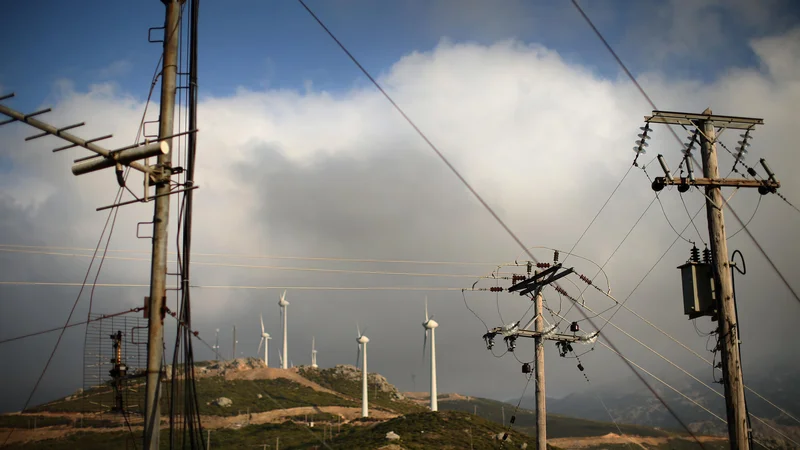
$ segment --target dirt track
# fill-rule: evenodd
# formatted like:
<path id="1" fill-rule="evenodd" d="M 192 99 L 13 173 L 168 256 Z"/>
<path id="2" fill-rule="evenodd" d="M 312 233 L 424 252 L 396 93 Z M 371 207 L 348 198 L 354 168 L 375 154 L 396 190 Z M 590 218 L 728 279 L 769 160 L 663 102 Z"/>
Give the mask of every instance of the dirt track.
<path id="1" fill-rule="evenodd" d="M 361 417 L 361 409 L 357 407 L 323 406 L 319 407 L 299 407 L 251 414 L 250 418 L 245 414 L 234 416 L 202 416 L 203 427 L 210 429 L 231 428 L 239 428 L 248 424 L 280 423 L 293 416 L 311 415 L 321 413 L 327 413 L 342 416 L 342 423 Z M 60 426 L 41 427 L 34 430 L 18 428 L 13 433 L 8 443 L 29 442 L 60 438 L 78 432 L 93 432 L 102 433 L 128 431 L 127 426 L 111 427 L 93 427 L 75 428 L 70 426 L 58 425 Z M 375 419 L 386 420 L 399 416 L 397 414 L 375 409 L 370 409 L 370 416 Z M 64 417 L 75 418 L 79 417 L 80 413 L 68 413 L 64 414 L 52 413 L 39 413 L 35 415 L 46 415 L 52 417 Z M 136 435 L 142 430 L 140 418 L 132 418 L 132 430 Z M 0 429 L 0 441 L 4 441 L 11 429 Z M 162 419 L 162 428 L 168 428 L 168 421 Z M 99 418 L 99 416 L 85 415 L 85 419 Z"/>

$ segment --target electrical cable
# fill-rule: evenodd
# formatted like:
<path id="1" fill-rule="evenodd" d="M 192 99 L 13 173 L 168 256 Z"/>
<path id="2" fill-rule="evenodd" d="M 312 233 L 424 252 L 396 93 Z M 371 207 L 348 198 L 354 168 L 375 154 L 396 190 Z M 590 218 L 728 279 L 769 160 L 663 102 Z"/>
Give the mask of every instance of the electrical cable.
<path id="1" fill-rule="evenodd" d="M 629 174 L 634 166 L 633 163 L 627 170 L 616 186 L 612 192 L 587 226 L 577 240 L 573 245 L 569 252 L 566 252 L 566 255 L 562 263 L 565 263 L 566 261 L 578 245 L 599 216 L 608 204 L 617 191 Z"/>
<path id="2" fill-rule="evenodd" d="M 684 198 L 683 193 L 679 193 L 679 196 L 685 211 L 690 220 L 690 222 L 694 228 L 696 232 L 698 237 L 703 244 L 707 246 L 707 244 L 699 230 L 694 222 L 693 218 L 689 211 Z M 760 203 L 760 198 L 759 201 Z"/>
<path id="3" fill-rule="evenodd" d="M 84 321 L 69 324 L 65 327 L 61 326 L 17 336 L 10 338 L 0 339 L 0 344 L 3 344 L 15 341 L 49 333 L 60 330 L 63 328 L 70 328 L 81 325 L 127 314 L 134 312 L 138 312 L 142 310 L 142 308 L 134 308 L 129 310 L 120 312 L 113 314 L 108 314 Z"/>
<path id="4" fill-rule="evenodd" d="M 464 278 L 481 278 L 477 275 L 453 274 L 403 272 L 375 271 L 366 271 L 335 269 L 312 268 L 283 266 L 258 265 L 222 263 L 203 261 L 192 261 L 191 263 L 195 265 L 200 265 L 222 267 L 231 267 L 260 269 L 283 270 L 314 271 L 322 272 L 359 273 L 388 275 L 427 276 L 457 277 Z M 0 244 L 0 252 L 13 253 L 36 254 L 58 256 L 81 257 L 89 257 L 92 255 L 77 253 L 65 253 L 61 252 L 33 250 L 4 247 Z M 149 262 L 149 258 L 143 258 L 116 256 L 108 256 L 106 259 Z M 408 261 L 417 264 L 439 264 L 436 262 L 430 262 Z M 298 258 L 288 257 L 285 259 L 309 259 L 307 258 Z M 381 262 L 379 261 L 373 261 L 363 260 L 366 262 Z M 340 260 L 347 263 L 350 260 Z M 177 261 L 168 261 L 168 263 L 174 263 Z M 385 261 L 391 263 L 397 261 Z"/>
<path id="5" fill-rule="evenodd" d="M 725 239 L 729 240 L 741 232 L 754 218 L 755 217 L 763 197 L 762 195 L 759 195 L 758 199 L 757 204 L 752 215 L 744 225 L 744 226 Z"/>

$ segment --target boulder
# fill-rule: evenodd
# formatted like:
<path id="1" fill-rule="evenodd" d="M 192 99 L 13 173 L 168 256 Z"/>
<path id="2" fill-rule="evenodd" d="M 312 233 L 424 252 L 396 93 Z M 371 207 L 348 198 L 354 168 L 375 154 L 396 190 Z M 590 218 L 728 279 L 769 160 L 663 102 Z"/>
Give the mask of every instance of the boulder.
<path id="1" fill-rule="evenodd" d="M 386 435 L 386 439 L 392 441 L 399 440 L 400 438 L 400 436 L 392 431 L 389 431 Z"/>
<path id="2" fill-rule="evenodd" d="M 233 403 L 231 399 L 224 397 L 219 397 L 211 402 L 213 405 L 223 407 L 228 407 L 232 406 Z"/>

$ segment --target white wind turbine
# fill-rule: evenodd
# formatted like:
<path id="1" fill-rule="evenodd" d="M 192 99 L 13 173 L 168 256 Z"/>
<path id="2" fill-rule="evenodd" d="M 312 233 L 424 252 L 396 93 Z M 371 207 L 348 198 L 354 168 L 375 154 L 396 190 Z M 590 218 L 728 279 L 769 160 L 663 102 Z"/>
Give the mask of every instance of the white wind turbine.
<path id="1" fill-rule="evenodd" d="M 265 332 L 264 324 L 263 319 L 263 315 L 260 316 L 261 321 L 261 338 L 257 352 L 257 355 L 260 351 L 262 343 L 264 346 L 264 362 L 266 367 L 269 367 L 268 362 L 268 341 L 272 339 L 269 334 Z"/>
<path id="2" fill-rule="evenodd" d="M 361 359 L 362 365 L 362 417 L 368 417 L 368 388 L 367 355 L 367 343 L 369 342 L 369 338 L 362 334 L 357 323 L 357 331 L 358 335 L 357 342 L 359 343 L 356 367 L 358 366 L 358 360 Z"/>
<path id="3" fill-rule="evenodd" d="M 425 335 L 423 347 L 423 361 L 425 354 L 425 350 L 427 346 L 427 341 L 428 331 L 430 331 L 431 341 L 431 373 L 430 396 L 430 407 L 431 411 L 438 411 L 438 399 L 437 388 L 436 365 L 435 340 L 435 330 L 438 326 L 437 322 L 433 320 L 433 316 L 428 316 L 427 299 L 427 295 L 425 298 L 425 320 L 422 324 L 425 330 Z"/>
<path id="4" fill-rule="evenodd" d="M 316 358 L 317 352 L 315 348 L 315 338 L 316 337 L 312 336 L 312 342 L 311 363 L 311 367 L 315 369 L 318 368 L 317 361 L 316 363 Z"/>
<path id="5" fill-rule="evenodd" d="M 280 354 L 281 362 L 281 366 L 283 369 L 287 369 L 288 359 L 287 326 L 287 307 L 289 304 L 289 302 L 285 300 L 286 291 L 284 291 L 280 298 L 278 303 L 280 308 L 282 320 L 283 334 L 283 348 L 281 356 Z"/>

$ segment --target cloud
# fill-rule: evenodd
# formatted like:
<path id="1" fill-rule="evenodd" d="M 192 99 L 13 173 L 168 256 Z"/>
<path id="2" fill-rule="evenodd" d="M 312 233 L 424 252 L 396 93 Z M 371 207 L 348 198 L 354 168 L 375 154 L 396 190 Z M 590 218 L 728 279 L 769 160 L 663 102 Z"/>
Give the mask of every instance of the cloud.
<path id="1" fill-rule="evenodd" d="M 201 103 L 194 238 L 195 252 L 357 258 L 500 262 L 524 258 L 517 246 L 379 94 L 365 87 L 333 95 L 310 86 L 305 91 L 240 90 L 231 96 L 206 97 Z M 400 60 L 380 79 L 402 107 L 527 245 L 570 249 L 633 160 L 633 141 L 648 107 L 625 80 L 608 80 L 544 47 L 509 40 L 483 45 L 442 41 L 433 51 L 411 53 Z M 10 160 L 15 171 L 2 179 L 0 242 L 93 247 L 106 217 L 92 209 L 109 203 L 117 189 L 112 172 L 73 177 L 67 168 L 81 152 L 50 154 L 54 141 L 21 142 L 28 130 L 15 126 L 0 134 L 0 157 Z M 290 360 L 307 363 L 311 334 L 315 334 L 322 366 L 353 361 L 356 320 L 370 328 L 371 366 L 405 389 L 411 389 L 411 372 L 421 374 L 420 351 L 423 291 L 290 291 Z M 732 71 L 712 82 L 671 79 L 656 71 L 644 77 L 651 95 L 672 109 L 700 111 L 710 104 L 720 114 L 764 116 L 766 122 L 751 153 L 767 157 L 784 183 L 782 191 L 790 200 L 800 198 L 800 183 L 789 176 L 798 161 L 792 150 L 792 113 L 798 101 L 796 66 L 799 62 L 791 33 L 753 42 L 763 68 Z M 504 398 L 518 395 L 524 381 L 514 358 L 495 359 L 482 347 L 483 326 L 464 305 L 465 300 L 490 327 L 519 318 L 529 304 L 517 297 L 455 291 L 427 291 L 440 326 L 437 332 L 440 389 Z M 357 263 L 198 256 L 197 261 L 258 265 L 456 275 L 448 277 L 287 271 L 196 265 L 192 282 L 203 285 L 463 288 L 475 280 L 456 276 L 487 274 L 497 266 Z M 789 335 L 798 306 L 742 233 L 730 242 L 746 254 L 749 273 L 738 285 L 746 368 L 775 356 L 774 339 Z M 144 105 L 110 85 L 102 83 L 84 92 L 65 92 L 50 119 L 59 124 L 87 120 L 81 136 L 115 133 L 110 149 L 131 143 Z M 238 325 L 240 348 L 252 355 L 258 344 L 255 314 L 264 311 L 268 329 L 277 330 L 277 291 L 195 289 L 195 326 L 211 341 L 214 329 Z M 680 241 L 627 304 L 701 353 L 705 344 L 682 314 L 677 266 L 685 260 L 690 245 Z M 646 175 L 635 168 L 575 251 L 602 264 L 653 198 Z M 622 300 L 675 238 L 657 202 L 606 267 L 616 299 Z M 74 300 L 75 290 L 0 287 L 4 314 L 0 318 L 1 338 L 59 324 Z M 795 238 L 800 217 L 774 196 L 767 196 L 750 227 L 790 280 L 798 242 Z M 0 270 L 6 280 L 79 281 L 87 260 L 0 252 Z M 4 391 L 2 409 L 18 408 L 53 336 L 0 348 L 0 357 L 17 365 L 19 393 Z M 50 395 L 75 389 L 80 383 L 80 332 L 78 328 L 46 380 Z M 149 241 L 135 239 L 136 223 L 152 220 L 150 204 L 121 208 L 111 248 L 148 251 Z M 673 359 L 706 372 L 692 357 L 623 311 L 614 321 Z M 551 351 L 547 359 L 551 393 L 564 394 L 584 386 L 572 360 L 557 359 Z M 147 283 L 147 262 L 107 260 L 100 281 Z M 103 290 L 95 293 L 94 308 L 111 313 L 140 303 L 147 290 Z M 600 348 L 582 359 L 594 382 L 629 374 Z M 609 327 L 604 330 L 626 354 L 647 367 L 661 367 L 657 359 Z M 679 231 L 688 221 L 679 193 L 669 190 L 660 194 L 666 215 Z M 665 128 L 656 130 L 651 148 L 677 166 L 679 152 Z M 758 193 L 742 190 L 731 202 L 743 218 L 753 211 Z M 591 290 L 586 303 L 597 311 L 612 305 L 609 299 Z M 683 198 L 692 213 L 703 204 L 702 194 L 692 191 Z M 574 257 L 575 269 L 593 276 L 596 267 Z M 549 292 L 547 301 L 554 309 L 568 301 Z M 519 359 L 531 357 L 531 346 L 520 345 Z M 129 186 L 139 193 L 141 178 L 132 174 Z M 736 136 L 729 130 L 722 139 L 733 149 Z M 534 249 L 537 258 L 550 259 L 550 250 Z M 172 202 L 172 240 L 178 200 Z M 647 165 L 649 176 L 657 176 L 658 166 Z M 198 358 L 212 357 L 198 344 Z M 700 242 L 692 226 L 685 236 Z M 720 150 L 726 168 L 733 161 Z M 729 215 L 728 230 L 739 228 Z M 77 314 L 86 314 L 86 299 Z M 702 213 L 696 227 L 703 233 Z M 570 320 L 581 318 L 573 309 Z M 150 105 L 150 119 L 158 112 Z"/>
<path id="2" fill-rule="evenodd" d="M 133 67 L 132 61 L 127 60 L 117 60 L 109 65 L 98 70 L 95 77 L 102 80 L 115 79 L 127 75 Z"/>

